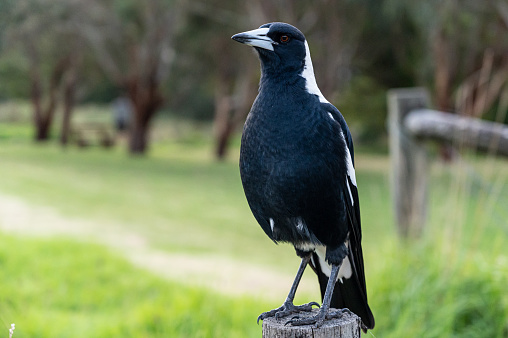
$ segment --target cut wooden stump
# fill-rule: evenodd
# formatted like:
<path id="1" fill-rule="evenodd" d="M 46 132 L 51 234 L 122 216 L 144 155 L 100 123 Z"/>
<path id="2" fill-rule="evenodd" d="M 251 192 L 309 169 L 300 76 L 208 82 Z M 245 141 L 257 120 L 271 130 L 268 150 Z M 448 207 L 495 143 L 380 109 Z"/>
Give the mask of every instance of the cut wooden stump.
<path id="1" fill-rule="evenodd" d="M 273 318 L 275 317 L 268 318 L 263 321 L 262 336 L 264 338 L 304 338 L 308 337 L 317 338 L 360 338 L 361 334 L 361 322 L 359 317 L 353 314 L 345 313 L 341 318 L 331 319 L 325 321 L 319 328 L 315 328 L 311 325 L 301 326 L 296 326 L 286 325 L 284 324 L 294 316 L 292 315 L 278 319 Z M 303 319 L 317 314 L 320 309 L 313 309 L 312 312 L 299 313 L 298 316 Z"/>

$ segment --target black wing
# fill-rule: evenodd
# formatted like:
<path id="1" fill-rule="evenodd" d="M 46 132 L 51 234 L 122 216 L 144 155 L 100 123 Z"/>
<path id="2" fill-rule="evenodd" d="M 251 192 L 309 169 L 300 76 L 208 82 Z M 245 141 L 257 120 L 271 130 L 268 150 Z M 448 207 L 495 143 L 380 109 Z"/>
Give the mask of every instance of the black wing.
<path id="1" fill-rule="evenodd" d="M 350 261 L 353 272 L 352 278 L 344 279 L 336 284 L 332 298 L 331 306 L 337 308 L 348 308 L 360 317 L 366 328 L 372 329 L 375 323 L 373 315 L 368 305 L 361 240 L 362 238 L 359 200 L 354 169 L 354 151 L 352 139 L 349 129 L 343 117 L 340 113 L 334 106 L 330 105 L 329 112 L 335 121 L 337 121 L 340 125 L 350 157 L 351 164 L 350 171 L 344 181 L 344 189 L 342 189 L 345 195 L 343 200 L 346 201 L 346 206 L 349 235 L 349 249 L 348 257 Z M 328 279 L 321 271 L 320 267 L 316 266 L 322 294 L 324 295 Z M 316 256 L 313 261 L 319 265 L 319 261 Z"/>

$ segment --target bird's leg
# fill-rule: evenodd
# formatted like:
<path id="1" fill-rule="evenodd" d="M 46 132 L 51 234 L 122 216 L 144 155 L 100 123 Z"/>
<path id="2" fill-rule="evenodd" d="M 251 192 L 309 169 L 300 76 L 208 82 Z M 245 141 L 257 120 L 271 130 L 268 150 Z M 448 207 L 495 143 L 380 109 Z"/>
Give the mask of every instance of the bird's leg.
<path id="1" fill-rule="evenodd" d="M 297 289 L 304 272 L 307 265 L 310 260 L 311 254 L 306 255 L 308 256 L 303 257 L 299 268 L 289 293 L 285 301 L 282 306 L 276 309 L 263 313 L 258 317 L 257 321 L 259 324 L 259 320 L 263 320 L 267 318 L 275 316 L 277 318 L 281 318 L 285 316 L 303 311 L 311 312 L 313 304 L 319 308 L 319 304 L 315 302 L 311 302 L 303 305 L 295 306 L 293 303 L 296 292 Z"/>
<path id="2" fill-rule="evenodd" d="M 296 317 L 287 322 L 286 325 L 290 324 L 294 326 L 298 326 L 315 324 L 316 328 L 322 325 L 325 319 L 336 318 L 340 318 L 342 314 L 351 312 L 347 309 L 341 309 L 333 313 L 328 313 L 329 311 L 332 296 L 338 274 L 341 264 L 337 265 L 333 264 L 325 293 L 323 300 L 323 303 L 318 313 L 314 316 L 308 318 L 302 319 Z"/>

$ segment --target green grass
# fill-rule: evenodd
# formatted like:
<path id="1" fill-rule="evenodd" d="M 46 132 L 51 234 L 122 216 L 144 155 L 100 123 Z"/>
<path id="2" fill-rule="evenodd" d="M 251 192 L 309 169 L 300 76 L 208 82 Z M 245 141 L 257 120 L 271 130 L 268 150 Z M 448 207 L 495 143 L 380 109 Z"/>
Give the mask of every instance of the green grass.
<path id="1" fill-rule="evenodd" d="M 291 273 L 295 260 L 294 252 L 286 247 L 275 246 L 266 237 L 250 213 L 241 186 L 237 164 L 233 160 L 222 163 L 212 160 L 210 145 L 198 146 L 182 143 L 154 144 L 151 155 L 147 158 L 128 157 L 122 149 L 107 151 L 97 148 L 84 150 L 72 148 L 63 151 L 54 145 L 6 144 L 0 148 L 2 163 L 0 170 L 0 192 L 21 197 L 34 204 L 50 206 L 69 216 L 78 217 L 85 215 L 87 219 L 120 223 L 124 227 L 138 231 L 148 238 L 153 246 L 172 251 L 184 251 L 198 253 L 219 253 L 255 263 L 268 263 L 278 266 L 287 266 Z M 390 214 L 390 201 L 385 196 L 388 189 L 388 180 L 384 171 L 374 168 L 357 172 L 361 184 L 363 219 L 366 226 L 365 236 L 366 240 L 393 236 L 392 218 Z M 284 265 L 269 258 L 278 256 Z"/>
<path id="2" fill-rule="evenodd" d="M 60 240 L 23 239 L 2 234 L 2 243 L 0 251 L 0 336 L 6 336 L 11 322 L 16 324 L 15 337 L 225 337 L 244 336 L 259 337 L 261 328 L 255 324 L 255 318 L 266 306 L 245 298 L 236 299 L 195 288 L 191 288 L 161 280 L 135 268 L 122 259 L 100 246 Z"/>
<path id="3" fill-rule="evenodd" d="M 508 259 L 499 253 L 487 255 L 476 253 L 465 254 L 458 260 L 452 259 L 446 252 L 444 243 L 432 244 L 428 242 L 422 245 L 413 243 L 410 248 L 404 246 L 393 248 L 383 252 L 382 257 L 389 261 L 376 276 L 374 288 L 373 301 L 377 323 L 381 325 L 377 337 L 506 337 L 508 333 L 508 295 L 506 291 L 508 271 Z"/>
<path id="4" fill-rule="evenodd" d="M 299 262 L 288 245 L 276 246 L 266 238 L 249 211 L 241 186 L 236 160 L 238 156 L 237 138 L 229 160 L 221 163 L 212 158 L 212 144 L 208 128 L 170 119 L 160 119 L 155 123 L 154 142 L 147 158 L 131 157 L 120 147 L 107 151 L 99 148 L 79 149 L 73 147 L 63 150 L 54 144 L 34 145 L 27 137 L 30 130 L 26 123 L 12 122 L 0 125 L 0 193 L 16 196 L 30 203 L 51 207 L 69 217 L 82 218 L 102 224 L 113 223 L 144 236 L 151 247 L 171 252 L 195 254 L 215 254 L 258 265 L 267 265 L 292 276 Z M 403 244 L 396 238 L 389 187 L 389 162 L 385 153 L 377 154 L 370 151 L 355 154 L 362 213 L 363 243 L 369 299 L 376 318 L 376 328 L 372 333 L 379 337 L 508 337 L 508 245 L 508 165 L 506 161 L 471 154 L 453 166 L 433 165 L 429 199 L 429 223 L 422 240 Z M 73 307 L 60 302 L 53 303 L 46 292 L 30 296 L 30 290 L 40 283 L 35 281 L 25 289 L 23 283 L 9 289 L 11 300 L 7 309 L 0 307 L 0 317 L 9 322 L 4 313 L 12 313 L 19 319 L 29 307 L 26 301 L 44 304 L 51 303 L 62 318 L 62 322 L 83 320 L 75 325 L 81 328 L 92 322 L 96 329 L 91 336 L 146 336 L 144 318 L 161 318 L 167 335 L 230 336 L 228 332 L 260 332 L 253 320 L 260 311 L 280 305 L 286 294 L 277 302 L 270 300 L 266 304 L 250 301 L 248 309 L 235 299 L 223 300 L 212 293 L 158 280 L 145 272 L 136 271 L 118 258 L 111 258 L 105 249 L 79 244 L 77 250 L 91 250 L 95 259 L 113 260 L 131 272 L 113 271 L 102 292 L 112 292 L 117 302 L 106 310 L 98 297 L 88 303 L 85 298 L 87 286 L 86 268 L 79 266 L 80 255 L 63 255 L 69 264 L 65 274 L 80 276 L 61 293 L 82 295 L 73 300 L 75 307 L 88 304 L 88 311 L 76 313 Z M 208 299 L 206 311 L 202 312 L 198 301 L 190 301 L 187 314 L 196 310 L 197 319 L 173 326 L 166 307 L 176 299 L 197 299 L 201 297 Z M 75 247 L 73 243 L 10 238 L 9 256 L 28 255 L 27 247 Z M 117 295 L 117 282 L 137 284 L 139 276 L 159 285 L 155 288 L 164 295 L 158 300 L 143 291 Z M 57 277 L 48 277 L 49 271 L 42 271 L 27 263 L 26 268 L 20 262 L 1 278 L 0 285 L 12 282 L 8 275 L 38 272 L 38 277 L 52 279 L 55 287 L 60 288 Z M 32 319 L 25 323 L 34 333 L 43 321 L 51 321 L 52 313 L 36 308 Z M 56 257 L 30 252 L 41 261 L 48 267 Z M 128 314 L 125 326 L 108 325 L 121 317 L 124 311 Z M 217 313 L 236 317 L 216 323 Z M 41 336 L 56 336 L 41 329 Z M 60 270 L 51 272 L 60 277 L 65 276 Z M 131 304 L 125 309 L 124 301 Z"/>

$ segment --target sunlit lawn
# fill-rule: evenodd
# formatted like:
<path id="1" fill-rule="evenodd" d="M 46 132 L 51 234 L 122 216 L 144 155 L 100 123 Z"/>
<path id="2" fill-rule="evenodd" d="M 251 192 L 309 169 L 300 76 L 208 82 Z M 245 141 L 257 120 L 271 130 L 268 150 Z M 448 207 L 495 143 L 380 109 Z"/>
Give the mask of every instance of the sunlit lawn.
<path id="1" fill-rule="evenodd" d="M 103 247 L 60 240 L 45 240 L 29 238 L 19 238 L 3 235 L 0 250 L 0 336 L 7 337 L 9 322 L 16 322 L 14 337 L 241 337 L 246 336 L 259 337 L 260 330 L 253 319 L 267 306 L 245 298 L 233 298 L 159 279 L 135 268 Z"/>
<path id="2" fill-rule="evenodd" d="M 212 143 L 208 129 L 195 131 L 186 124 L 175 127 L 170 120 L 160 120 L 156 126 L 156 139 L 148 156 L 143 158 L 128 156 L 122 147 L 106 150 L 98 148 L 78 149 L 74 145 L 63 151 L 54 142 L 44 145 L 33 145 L 29 139 L 30 129 L 24 124 L 0 124 L 0 193 L 19 197 L 30 203 L 52 207 L 64 215 L 100 222 L 112 222 L 143 235 L 153 247 L 170 252 L 215 254 L 258 265 L 266 265 L 292 275 L 298 263 L 290 246 L 277 246 L 267 239 L 251 215 L 242 191 L 237 165 L 238 141 L 234 142 L 229 159 L 222 163 L 212 158 Z M 471 156 L 453 166 L 434 166 L 429 199 L 429 228 L 420 242 L 402 244 L 395 237 L 389 187 L 389 161 L 385 154 L 360 154 L 355 155 L 362 213 L 363 241 L 369 297 L 377 322 L 374 334 L 379 337 L 481 337 L 502 337 L 508 335 L 508 293 L 505 288 L 508 283 L 508 209 L 508 161 Z M 240 332 L 261 334 L 253 319 L 260 310 L 280 303 L 252 304 L 245 308 L 238 299 L 221 300 L 217 295 L 160 280 L 138 271 L 102 248 L 80 244 L 72 255 L 59 258 L 68 249 L 74 248 L 74 244 L 8 237 L 10 245 L 1 247 L 0 264 L 9 264 L 9 271 L 1 275 L 0 285 L 12 284 L 8 292 L 0 293 L 0 297 L 10 297 L 7 313 L 20 317 L 25 309 L 40 316 L 30 320 L 28 332 L 35 332 L 44 320 L 51 321 L 51 312 L 44 311 L 46 302 L 64 318 L 80 318 L 77 327 L 89 325 L 98 333 L 80 336 L 153 336 L 147 325 L 154 320 L 156 333 L 176 332 L 181 335 L 218 336 L 216 332 Z M 99 297 L 87 304 L 84 300 L 88 283 L 87 274 L 98 261 L 112 265 L 107 274 L 100 275 L 99 294 L 114 288 L 114 300 L 103 304 Z M 41 290 L 55 288 L 63 294 L 78 294 L 71 304 L 46 299 L 42 292 L 31 291 L 40 283 L 18 284 L 16 278 L 29 280 L 32 274 L 41 280 Z M 72 277 L 70 284 L 62 286 L 52 263 L 61 259 Z M 221 313 L 216 324 L 196 301 L 205 296 L 211 313 Z M 180 310 L 164 305 L 175 301 L 176 293 L 185 315 L 174 322 L 170 319 Z M 56 336 L 50 332 L 62 332 L 44 326 L 39 336 Z M 197 322 L 184 320 L 194 308 L 197 312 Z M 38 268 L 34 261 L 27 263 L 32 254 L 46 268 Z M 124 325 L 116 324 L 125 310 L 127 314 Z M 193 299 L 189 305 L 182 305 L 187 293 Z M 67 328 L 72 332 L 92 332 L 74 328 Z M 20 263 L 10 262 L 1 258 L 19 259 Z M 4 310 L 0 307 L 0 318 L 5 318 Z M 227 309 L 229 303 L 233 308 L 230 314 Z M 138 297 L 129 294 L 131 288 Z M 88 258 L 86 251 L 94 251 Z"/>

